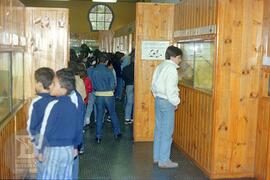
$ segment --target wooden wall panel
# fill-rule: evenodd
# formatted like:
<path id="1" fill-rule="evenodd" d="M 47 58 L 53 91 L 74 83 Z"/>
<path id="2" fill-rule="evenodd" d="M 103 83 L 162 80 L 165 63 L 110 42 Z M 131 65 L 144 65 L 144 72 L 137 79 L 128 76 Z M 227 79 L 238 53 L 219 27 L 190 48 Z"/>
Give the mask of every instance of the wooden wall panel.
<path id="1" fill-rule="evenodd" d="M 268 94 L 270 69 L 268 65 L 261 68 L 260 79 L 260 96 L 259 105 L 258 120 L 257 137 L 256 148 L 255 169 L 255 177 L 259 180 L 270 180 L 270 99 Z M 270 49 L 269 45 L 270 39 L 270 13 L 269 9 L 270 5 L 270 0 L 264 0 L 264 8 L 263 31 L 263 37 L 262 41 L 263 45 L 263 56 L 270 56 Z"/>
<path id="2" fill-rule="evenodd" d="M 216 10 L 217 0 L 184 0 L 179 3 L 175 5 L 174 24 L 174 31 L 183 30 L 201 27 L 205 26 L 216 25 Z"/>
<path id="3" fill-rule="evenodd" d="M 1 12 L 0 20 L 1 18 L 0 25 L 2 28 L 0 30 L 1 31 L 0 42 L 1 45 L 12 45 L 11 37 L 12 29 L 12 8 L 11 10 L 12 5 L 12 1 L 10 0 L 3 0 L 0 2 Z"/>
<path id="4" fill-rule="evenodd" d="M 11 46 L 19 46 L 21 42 L 21 39 L 24 38 L 25 34 L 24 28 L 25 22 L 24 16 L 25 14 L 25 8 L 23 4 L 18 0 L 1 0 L 0 3 L 0 46 L 6 46 L 4 47 L 15 48 Z"/>
<path id="5" fill-rule="evenodd" d="M 260 113 L 258 115 L 258 126 L 256 147 L 256 153 L 255 172 L 255 177 L 260 180 L 269 180 L 270 178 L 270 152 L 269 154 L 270 146 L 270 99 L 265 97 L 260 99 L 259 104 Z"/>
<path id="6" fill-rule="evenodd" d="M 151 92 L 151 87 L 152 75 L 156 67 L 161 61 L 141 61 L 141 46 L 142 40 L 172 40 L 173 30 L 173 16 L 166 16 L 167 12 L 174 13 L 174 6 L 171 4 L 165 4 L 143 3 L 137 3 L 136 8 L 136 35 L 135 76 L 135 91 L 134 110 L 135 108 L 134 117 L 134 135 L 135 141 L 153 141 L 154 123 L 154 100 L 153 96 Z"/>
<path id="7" fill-rule="evenodd" d="M 180 94 L 181 102 L 176 112 L 175 125 L 174 140 L 174 144 L 181 150 L 186 154 L 199 166 L 206 172 L 204 173 L 210 174 L 211 166 L 211 158 L 212 130 L 212 126 L 213 122 L 212 115 L 212 95 L 181 85 L 180 86 Z"/>
<path id="8" fill-rule="evenodd" d="M 40 67 L 50 67 L 55 70 L 67 67 L 67 63 L 69 56 L 69 33 L 68 29 L 69 23 L 69 14 L 68 9 L 48 8 L 26 8 L 26 35 L 28 40 L 28 44 L 27 49 L 25 55 L 25 69 L 28 69 L 25 72 L 25 97 L 27 98 L 31 97 L 35 94 L 33 74 L 34 74 L 34 71 Z"/>
<path id="9" fill-rule="evenodd" d="M 27 118 L 28 110 L 28 104 L 30 104 L 26 102 L 26 103 L 20 106 L 6 121 L 1 124 L 0 129 L 0 179 L 10 179 L 21 178 L 25 177 L 25 176 L 29 170 L 25 165 L 28 165 L 28 167 L 32 167 L 33 166 L 33 162 L 26 164 L 27 162 L 31 160 L 30 158 L 22 159 L 18 158 L 21 152 L 21 147 L 22 143 L 17 139 L 18 135 L 27 135 L 24 137 L 28 137 L 26 131 Z M 22 165 L 26 167 L 24 169 L 23 167 L 18 165 Z"/>
<path id="10" fill-rule="evenodd" d="M 15 119 L 14 117 L 10 119 L 10 120 L 5 126 L 1 126 L 0 129 L 0 179 L 13 179 L 15 178 L 15 174 L 14 169 L 15 171 L 15 160 L 14 156 L 15 154 L 15 135 L 14 137 L 15 129 Z"/>
<path id="11" fill-rule="evenodd" d="M 214 130 L 213 139 L 212 172 L 211 177 L 219 178 L 226 177 L 251 177 L 254 175 L 255 149 L 258 107 L 259 67 L 259 61 L 261 58 L 261 40 L 263 12 L 263 1 L 243 0 L 229 1 L 231 0 L 218 0 L 218 18 L 217 23 L 218 27 L 217 54 L 217 61 L 215 73 L 214 102 Z"/>

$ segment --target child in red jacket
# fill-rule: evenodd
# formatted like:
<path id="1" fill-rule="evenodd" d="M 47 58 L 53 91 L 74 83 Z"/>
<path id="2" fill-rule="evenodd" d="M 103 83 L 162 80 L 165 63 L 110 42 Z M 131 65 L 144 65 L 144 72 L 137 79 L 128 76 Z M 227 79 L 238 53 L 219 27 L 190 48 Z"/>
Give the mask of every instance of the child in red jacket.
<path id="1" fill-rule="evenodd" d="M 85 86 L 86 96 L 84 99 L 84 102 L 87 107 L 88 102 L 89 94 L 90 93 L 91 93 L 93 89 L 91 80 L 88 78 L 87 73 L 87 72 L 84 65 L 83 64 L 79 64 L 78 67 L 79 72 L 78 73 L 80 77 L 83 81 Z"/>

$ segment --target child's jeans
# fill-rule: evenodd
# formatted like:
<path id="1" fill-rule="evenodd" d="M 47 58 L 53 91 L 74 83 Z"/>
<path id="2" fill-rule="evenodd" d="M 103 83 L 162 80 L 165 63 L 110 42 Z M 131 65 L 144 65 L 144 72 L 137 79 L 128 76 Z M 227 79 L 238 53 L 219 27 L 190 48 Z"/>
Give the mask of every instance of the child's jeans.
<path id="1" fill-rule="evenodd" d="M 93 110 L 94 110 L 94 114 L 96 117 L 96 113 L 95 98 L 96 100 L 95 94 L 96 93 L 93 92 L 89 93 L 88 103 L 85 115 L 84 121 L 84 125 L 86 125 L 90 123 L 90 118 Z"/>
<path id="2" fill-rule="evenodd" d="M 134 103 L 134 85 L 127 85 L 126 88 L 126 97 L 125 112 L 125 119 L 129 119 L 130 120 L 132 116 L 133 107 Z"/>
<path id="3" fill-rule="evenodd" d="M 77 180 L 78 179 L 79 169 L 79 155 L 77 155 L 77 156 L 74 160 L 73 166 L 72 175 L 73 180 Z"/>
<path id="4" fill-rule="evenodd" d="M 42 179 L 68 179 L 72 179 L 72 171 L 74 159 L 73 150 L 73 146 L 66 146 L 62 147 L 46 147 L 44 152 L 43 171 L 42 175 Z"/>

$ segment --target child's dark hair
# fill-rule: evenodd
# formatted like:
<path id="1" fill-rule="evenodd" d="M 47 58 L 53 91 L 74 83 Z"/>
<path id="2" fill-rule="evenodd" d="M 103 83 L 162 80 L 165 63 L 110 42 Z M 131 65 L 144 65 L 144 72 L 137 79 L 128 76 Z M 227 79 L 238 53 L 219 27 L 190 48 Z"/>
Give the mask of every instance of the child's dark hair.
<path id="1" fill-rule="evenodd" d="M 43 88 L 49 90 L 49 87 L 51 84 L 55 75 L 54 71 L 50 68 L 46 67 L 42 67 L 42 68 L 37 69 L 34 74 L 34 75 L 36 82 L 40 82 L 43 86 Z"/>
<path id="2" fill-rule="evenodd" d="M 74 74 L 72 70 L 67 68 L 65 68 L 58 70 L 56 73 L 56 75 L 59 80 L 59 82 L 62 88 L 65 88 L 67 91 L 67 95 L 69 95 L 74 89 L 75 91 L 76 86 L 75 85 L 75 78 Z"/>
<path id="3" fill-rule="evenodd" d="M 99 55 L 99 62 L 102 63 L 107 63 L 105 62 L 110 60 L 110 56 L 107 54 L 109 53 L 103 52 Z"/>
<path id="4" fill-rule="evenodd" d="M 82 78 L 87 76 L 87 73 L 86 68 L 84 64 L 81 63 L 77 65 L 78 71 L 78 73 L 80 76 Z"/>
<path id="5" fill-rule="evenodd" d="M 181 56 L 182 58 L 183 55 L 182 50 L 177 47 L 173 46 L 169 46 L 166 51 L 165 56 L 165 57 L 168 61 L 171 57 Z"/>
<path id="6" fill-rule="evenodd" d="M 107 63 L 107 65 L 108 67 L 112 65 L 112 60 L 109 60 Z"/>

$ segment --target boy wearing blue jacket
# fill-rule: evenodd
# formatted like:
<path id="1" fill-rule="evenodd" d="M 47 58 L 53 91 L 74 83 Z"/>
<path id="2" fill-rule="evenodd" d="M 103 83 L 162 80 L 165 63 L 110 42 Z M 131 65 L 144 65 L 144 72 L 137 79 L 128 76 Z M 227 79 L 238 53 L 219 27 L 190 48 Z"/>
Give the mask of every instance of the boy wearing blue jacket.
<path id="1" fill-rule="evenodd" d="M 75 77 L 72 71 L 66 69 L 62 69 L 57 71 L 50 89 L 50 95 L 55 97 L 55 99 L 49 103 L 45 111 L 44 117 L 41 128 L 39 141 L 38 146 L 39 151 L 43 154 L 42 160 L 43 162 L 43 168 L 42 179 L 72 179 L 72 168 L 74 159 L 78 154 L 78 146 L 82 143 L 83 131 L 83 122 L 78 122 L 78 121 L 83 121 L 83 114 L 77 109 L 76 104 L 73 103 L 69 95 L 75 90 Z"/>
<path id="2" fill-rule="evenodd" d="M 32 142 L 33 142 L 35 151 L 36 163 L 37 175 L 37 179 L 41 179 L 42 168 L 41 164 L 42 163 L 38 161 L 38 151 L 36 146 L 37 146 L 38 141 L 42 122 L 44 114 L 45 109 L 49 102 L 53 100 L 49 93 L 49 88 L 51 84 L 54 77 L 54 71 L 51 69 L 46 67 L 42 67 L 42 68 L 37 69 L 34 74 L 35 80 L 36 81 L 35 85 L 35 89 L 37 96 L 37 97 L 33 99 L 30 105 L 28 114 L 27 129 L 28 132 Z"/>

